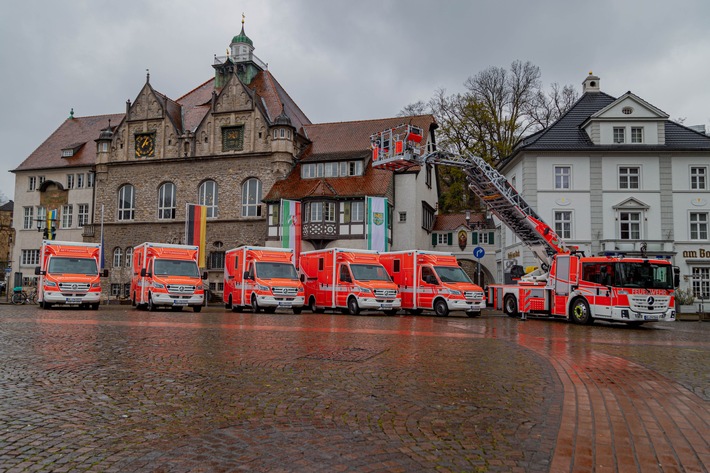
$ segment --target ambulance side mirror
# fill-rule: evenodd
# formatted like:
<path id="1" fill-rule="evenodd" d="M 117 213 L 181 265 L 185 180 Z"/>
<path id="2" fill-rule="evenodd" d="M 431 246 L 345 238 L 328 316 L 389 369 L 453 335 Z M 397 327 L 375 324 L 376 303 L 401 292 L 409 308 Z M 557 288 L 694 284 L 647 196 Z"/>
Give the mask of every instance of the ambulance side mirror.
<path id="1" fill-rule="evenodd" d="M 680 286 L 680 268 L 676 266 L 676 267 L 673 268 L 674 274 L 674 281 L 673 279 L 674 287 L 676 287 L 676 288 Z"/>
<path id="2" fill-rule="evenodd" d="M 43 272 L 42 272 L 40 267 L 38 265 L 35 269 L 34 274 L 37 275 L 43 275 Z"/>
<path id="3" fill-rule="evenodd" d="M 101 275 L 103 277 L 107 277 L 109 276 L 109 272 L 108 269 L 104 269 Z"/>
<path id="4" fill-rule="evenodd" d="M 250 280 L 252 279 L 248 271 L 245 271 L 243 274 L 243 279 L 246 280 Z"/>
<path id="5" fill-rule="evenodd" d="M 305 274 L 301 274 L 299 278 L 302 283 L 305 282 Z"/>
<path id="6" fill-rule="evenodd" d="M 141 268 L 140 275 L 142 277 L 149 277 L 149 275 L 146 270 L 145 268 Z"/>
<path id="7" fill-rule="evenodd" d="M 207 271 L 204 271 L 201 276 L 202 281 L 203 280 L 207 280 L 208 279 L 208 275 Z"/>

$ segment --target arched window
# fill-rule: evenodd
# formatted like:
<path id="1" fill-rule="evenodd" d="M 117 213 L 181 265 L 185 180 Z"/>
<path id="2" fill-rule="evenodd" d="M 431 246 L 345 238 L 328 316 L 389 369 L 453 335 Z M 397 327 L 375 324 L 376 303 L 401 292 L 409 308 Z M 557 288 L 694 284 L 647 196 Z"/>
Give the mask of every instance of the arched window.
<path id="1" fill-rule="evenodd" d="M 122 250 L 119 246 L 114 249 L 113 256 L 113 267 L 118 268 L 121 266 L 122 262 Z"/>
<path id="2" fill-rule="evenodd" d="M 133 220 L 135 211 L 135 192 L 133 186 L 127 184 L 119 188 L 118 195 L 118 220 Z"/>
<path id="3" fill-rule="evenodd" d="M 127 247 L 125 251 L 125 263 L 126 267 L 131 267 L 132 263 L 132 258 L 133 248 L 131 247 Z"/>
<path id="4" fill-rule="evenodd" d="M 261 216 L 261 204 L 262 184 L 257 178 L 250 178 L 242 185 L 242 216 L 249 217 Z"/>
<path id="5" fill-rule="evenodd" d="M 176 212 L 176 189 L 173 183 L 168 182 L 161 185 L 159 189 L 158 204 L 158 219 L 174 219 Z"/>
<path id="6" fill-rule="evenodd" d="M 198 204 L 203 205 L 207 207 L 207 218 L 213 218 L 217 217 L 218 197 L 217 185 L 215 181 L 207 180 L 200 185 L 198 193 Z"/>

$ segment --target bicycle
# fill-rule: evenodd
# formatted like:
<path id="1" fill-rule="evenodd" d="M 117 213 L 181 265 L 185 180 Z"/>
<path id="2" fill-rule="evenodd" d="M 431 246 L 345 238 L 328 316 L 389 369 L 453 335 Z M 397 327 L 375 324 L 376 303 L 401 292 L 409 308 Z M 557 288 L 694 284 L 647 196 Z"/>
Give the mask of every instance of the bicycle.
<path id="1" fill-rule="evenodd" d="M 36 289 L 34 289 L 28 293 L 24 291 L 21 287 L 16 287 L 13 291 L 11 302 L 14 304 L 37 304 L 37 293 Z"/>

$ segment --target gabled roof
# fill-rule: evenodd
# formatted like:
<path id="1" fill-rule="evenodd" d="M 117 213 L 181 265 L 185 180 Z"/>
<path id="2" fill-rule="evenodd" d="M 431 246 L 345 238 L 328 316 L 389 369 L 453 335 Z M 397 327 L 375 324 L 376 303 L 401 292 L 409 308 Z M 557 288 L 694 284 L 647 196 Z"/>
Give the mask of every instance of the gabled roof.
<path id="1" fill-rule="evenodd" d="M 624 144 L 595 145 L 591 140 L 582 127 L 588 120 L 617 101 L 614 97 L 602 92 L 588 92 L 583 95 L 571 108 L 554 123 L 546 128 L 521 140 L 511 155 L 500 163 L 498 167 L 503 167 L 519 153 L 526 151 L 679 151 L 710 151 L 710 137 L 672 121 L 665 119 L 665 145 Z M 628 92 L 624 97 L 632 96 L 652 110 L 658 111 L 660 117 L 667 117 L 666 113 Z"/>
<path id="2" fill-rule="evenodd" d="M 451 231 L 456 230 L 462 227 L 468 229 L 469 227 L 469 222 L 466 222 L 465 213 L 450 213 L 446 214 L 436 214 L 434 226 L 432 231 Z M 485 230 L 488 228 L 485 213 L 471 213 L 470 216 L 470 224 L 474 224 L 480 222 Z"/>
<path id="3" fill-rule="evenodd" d="M 276 182 L 263 200 L 267 202 L 274 202 L 283 199 L 299 199 L 319 196 L 344 199 L 348 198 L 370 196 L 383 196 L 387 194 L 393 181 L 392 172 L 387 170 L 373 168 L 370 164 L 371 149 L 370 135 L 408 122 L 427 131 L 436 126 L 433 116 L 429 115 L 358 121 L 306 125 L 303 130 L 311 143 L 297 165 L 285 179 Z M 302 163 L 363 159 L 363 175 L 334 178 L 301 178 Z"/>
<path id="4" fill-rule="evenodd" d="M 109 120 L 115 124 L 121 122 L 124 116 L 123 114 L 114 114 L 110 115 L 100 115 L 88 117 L 76 117 L 66 119 L 58 129 L 52 134 L 12 172 L 36 169 L 89 166 L 94 164 L 96 156 L 96 147 L 94 142 L 99 136 L 102 130 L 108 126 Z M 71 157 L 62 158 L 62 149 L 75 148 L 77 143 L 86 143 Z"/>
<path id="5" fill-rule="evenodd" d="M 9 201 L 1 205 L 0 206 L 0 212 L 12 212 L 14 207 L 14 202 L 11 200 L 9 200 Z"/>
<path id="6" fill-rule="evenodd" d="M 639 104 L 647 109 L 658 117 L 667 118 L 670 116 L 660 109 L 647 102 L 631 92 L 629 91 L 623 95 L 610 104 L 603 108 L 592 114 L 590 118 L 597 118 L 602 116 L 608 111 L 618 104 L 628 99 L 630 99 L 635 102 Z"/>

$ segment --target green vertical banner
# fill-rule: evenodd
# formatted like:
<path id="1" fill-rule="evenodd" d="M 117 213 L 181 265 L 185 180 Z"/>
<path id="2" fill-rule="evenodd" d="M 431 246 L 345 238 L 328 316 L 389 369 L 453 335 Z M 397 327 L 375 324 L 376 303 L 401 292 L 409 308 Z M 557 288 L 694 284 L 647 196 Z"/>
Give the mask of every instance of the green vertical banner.
<path id="1" fill-rule="evenodd" d="M 367 205 L 368 249 L 372 250 L 385 252 L 388 251 L 388 199 L 381 197 L 367 197 Z"/>

